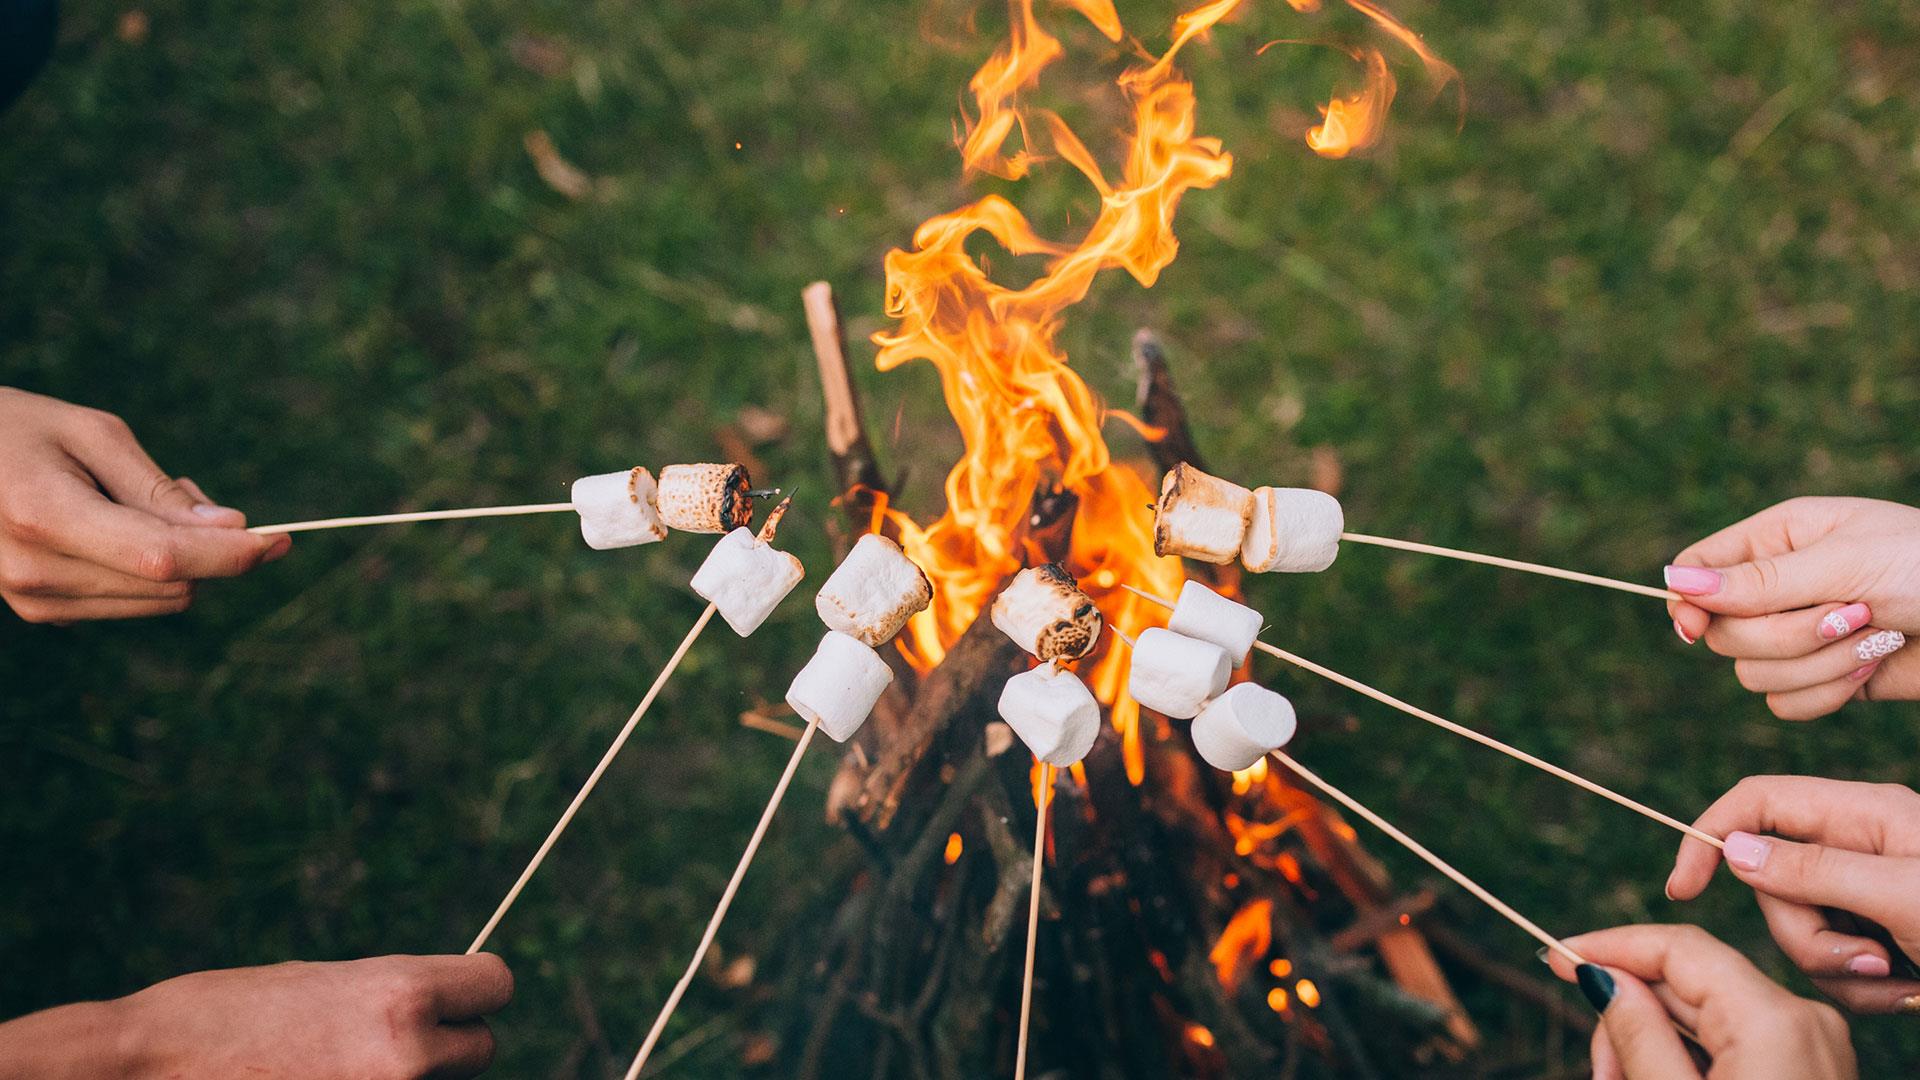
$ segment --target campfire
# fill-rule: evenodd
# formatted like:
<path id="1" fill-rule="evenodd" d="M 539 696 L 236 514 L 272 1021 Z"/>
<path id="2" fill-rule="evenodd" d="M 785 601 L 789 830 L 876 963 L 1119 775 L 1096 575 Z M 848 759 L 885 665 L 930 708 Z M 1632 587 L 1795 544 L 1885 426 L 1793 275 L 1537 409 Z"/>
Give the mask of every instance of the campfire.
<path id="1" fill-rule="evenodd" d="M 1006 1075 L 1015 1052 L 1032 833 L 1043 771 L 996 716 L 995 699 L 1028 658 L 985 617 L 991 600 L 1021 568 L 1062 563 L 1114 629 L 1078 668 L 1106 710 L 1106 730 L 1054 789 L 1033 992 L 1031 1074 L 1087 1077 L 1248 1076 L 1298 1072 L 1393 1076 L 1467 1060 L 1481 1041 L 1452 984 L 1460 978 L 1524 999 L 1575 1033 L 1591 1026 L 1533 976 L 1495 962 L 1432 920 L 1433 892 L 1397 890 L 1342 818 L 1261 762 L 1228 776 L 1205 765 L 1162 715 L 1144 712 L 1126 690 L 1130 640 L 1167 617 L 1133 590 L 1173 597 L 1190 574 L 1227 596 L 1238 593 L 1238 569 L 1156 556 L 1153 476 L 1184 463 L 1202 468 L 1165 351 L 1145 331 L 1133 343 L 1139 388 L 1133 414 L 1103 404 L 1056 343 L 1064 320 L 1102 271 L 1118 269 L 1150 287 L 1179 250 L 1172 225 L 1183 196 L 1225 180 L 1233 158 L 1198 129 L 1196 99 L 1175 58 L 1241 5 L 1219 0 L 1178 15 L 1165 53 L 1128 66 L 1113 85 L 1131 121 L 1114 171 L 1058 115 L 1024 101 L 1066 49 L 1026 0 L 1013 0 L 1008 41 L 974 74 L 958 148 L 968 174 L 1020 181 L 1048 164 L 1068 166 L 1099 195 L 1099 214 L 1075 242 L 1046 238 L 1009 199 L 993 194 L 927 221 L 886 260 L 888 329 L 874 336 L 879 370 L 931 361 L 965 449 L 945 479 L 945 512 L 924 524 L 898 504 L 864 426 L 829 288 L 816 284 L 805 297 L 827 404 L 826 427 L 843 509 L 840 555 L 869 531 L 895 539 L 933 583 L 933 605 L 911 619 L 891 660 L 897 677 L 843 759 L 826 808 L 860 852 L 838 906 L 789 934 L 775 1014 L 768 1017 L 783 1077 Z M 1375 142 L 1397 87 L 1379 50 L 1361 50 L 1362 89 L 1330 101 L 1305 139 L 1316 153 L 1336 158 Z M 1457 78 L 1411 31 L 1373 3 L 1351 4 L 1417 56 L 1438 88 Z M 1003 285 L 977 250 L 982 233 L 1009 256 L 1043 258 L 1045 271 L 1024 286 Z M 1064 3 L 1111 43 L 1131 42 L 1109 0 Z M 1119 461 L 1103 437 L 1113 421 L 1147 460 Z"/>

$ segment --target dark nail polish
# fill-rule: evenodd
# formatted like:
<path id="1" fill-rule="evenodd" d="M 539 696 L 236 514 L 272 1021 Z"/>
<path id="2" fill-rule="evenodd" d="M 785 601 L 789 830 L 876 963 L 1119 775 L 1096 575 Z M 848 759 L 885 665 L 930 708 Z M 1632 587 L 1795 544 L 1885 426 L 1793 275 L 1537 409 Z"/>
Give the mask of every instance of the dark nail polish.
<path id="1" fill-rule="evenodd" d="M 1597 1012 L 1604 1013 L 1616 994 L 1615 982 L 1608 972 L 1594 964 L 1582 964 L 1575 969 L 1579 987 Z"/>

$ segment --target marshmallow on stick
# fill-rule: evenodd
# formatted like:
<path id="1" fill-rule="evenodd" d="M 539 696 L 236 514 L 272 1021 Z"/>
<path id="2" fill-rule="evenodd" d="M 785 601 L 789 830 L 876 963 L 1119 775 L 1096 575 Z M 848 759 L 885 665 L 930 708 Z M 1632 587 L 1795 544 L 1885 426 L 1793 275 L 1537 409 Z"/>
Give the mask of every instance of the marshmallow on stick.
<path id="1" fill-rule="evenodd" d="M 721 534 L 751 524 L 754 507 L 750 492 L 751 484 L 747 469 L 740 464 L 682 464 L 663 467 L 658 483 L 657 504 L 660 517 L 668 527 L 687 532 Z"/>
<path id="2" fill-rule="evenodd" d="M 832 738 L 843 743 L 859 730 L 894 676 L 876 648 L 893 639 L 912 616 L 930 605 L 933 590 L 924 573 L 894 541 L 879 535 L 862 536 L 816 597 L 816 610 L 829 630 L 809 664 L 795 677 L 785 699 L 805 721 L 815 722 Z"/>
<path id="3" fill-rule="evenodd" d="M 1314 489 L 1262 487 L 1255 490 L 1253 513 L 1240 553 L 1243 564 L 1251 571 L 1309 573 L 1326 570 L 1335 561 L 1344 529 L 1344 513 L 1337 498 Z"/>
<path id="4" fill-rule="evenodd" d="M 1184 583 L 1167 628 L 1175 633 L 1215 644 L 1226 651 L 1236 666 L 1245 662 L 1263 626 L 1263 619 L 1258 611 L 1222 596 L 1195 580 L 1189 579 Z"/>
<path id="5" fill-rule="evenodd" d="M 1155 554 L 1181 556 L 1213 564 L 1229 563 L 1240 554 L 1253 510 L 1253 493 L 1245 488 L 1208 474 L 1182 461 L 1165 475 L 1156 509 Z"/>
<path id="6" fill-rule="evenodd" d="M 644 466 L 625 471 L 580 478 L 573 483 L 570 494 L 573 508 L 579 516 L 583 538 L 591 549 L 608 550 L 640 545 L 664 540 L 668 530 L 661 521 L 656 502 L 657 487 L 652 474 Z"/>
<path id="7" fill-rule="evenodd" d="M 1200 713 L 1206 702 L 1226 689 L 1233 665 L 1231 657 L 1219 645 L 1156 627 L 1143 631 L 1134 646 L 1129 675 L 1129 693 L 1143 706 L 1175 719 L 1191 719 Z"/>
<path id="8" fill-rule="evenodd" d="M 1059 767 L 1070 766 L 1085 757 L 1098 736 L 1101 719 L 1100 705 L 1081 679 L 1052 661 L 1010 678 L 998 702 L 998 712 L 1039 761 Z"/>
<path id="9" fill-rule="evenodd" d="M 692 579 L 691 587 L 697 594 L 713 603 L 730 627 L 742 638 L 751 635 L 802 579 L 805 571 L 797 558 L 757 538 L 750 529 L 743 527 L 730 531 L 714 547 Z"/>
<path id="10" fill-rule="evenodd" d="M 1043 661 L 1068 661 L 1080 659 L 1093 651 L 1105 623 L 1092 599 L 1079 589 L 1074 577 L 1058 562 L 1020 571 L 992 605 L 990 616 L 994 625 L 1028 652 Z"/>
<path id="11" fill-rule="evenodd" d="M 1256 683 L 1247 682 L 1236 685 L 1207 703 L 1192 723 L 1190 733 L 1198 751 L 1209 764 L 1224 771 L 1239 771 L 1250 767 L 1271 751 L 1286 745 L 1294 735 L 1297 725 L 1295 711 L 1286 697 Z"/>

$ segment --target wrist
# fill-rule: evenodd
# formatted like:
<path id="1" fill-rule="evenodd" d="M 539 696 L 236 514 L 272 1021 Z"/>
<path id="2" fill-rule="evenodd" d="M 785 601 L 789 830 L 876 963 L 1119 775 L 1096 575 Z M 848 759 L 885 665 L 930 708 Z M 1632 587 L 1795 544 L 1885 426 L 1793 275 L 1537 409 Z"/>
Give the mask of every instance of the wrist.
<path id="1" fill-rule="evenodd" d="M 0 1080 L 96 1080 L 133 1080 L 145 1074 L 146 1055 L 136 1009 L 128 1007 L 129 998 L 114 1001 L 77 1003 L 48 1009 L 0 1025 Z"/>

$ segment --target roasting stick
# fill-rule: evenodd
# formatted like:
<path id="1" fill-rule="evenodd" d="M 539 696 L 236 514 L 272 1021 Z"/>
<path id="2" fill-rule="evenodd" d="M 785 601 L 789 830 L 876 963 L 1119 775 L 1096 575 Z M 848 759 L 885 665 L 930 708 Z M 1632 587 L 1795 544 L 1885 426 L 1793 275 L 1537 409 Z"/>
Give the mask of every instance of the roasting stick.
<path id="1" fill-rule="evenodd" d="M 1054 766 L 1040 762 L 1042 773 L 1038 803 L 1024 967 L 1022 1000 L 1014 1080 L 1025 1080 L 1028 1036 L 1035 962 L 1037 928 L 1041 902 L 1041 880 L 1045 849 L 1048 809 L 1053 800 Z"/>
<path id="2" fill-rule="evenodd" d="M 1306 768 L 1282 750 L 1273 750 L 1270 755 L 1321 791 L 1375 826 L 1542 943 L 1579 966 L 1588 963 L 1583 957 L 1404 832 L 1345 793 Z"/>
<path id="3" fill-rule="evenodd" d="M 1725 846 L 1721 839 L 1588 779 L 1484 734 L 1407 703 L 1391 695 L 1257 638 L 1253 647 L 1450 732 L 1493 749 L 1719 849 Z M 1175 606 L 1170 601 L 1130 586 L 1123 586 L 1144 599 L 1170 609 Z"/>
<path id="4" fill-rule="evenodd" d="M 1352 532 L 1341 532 L 1340 539 L 1351 542 L 1451 558 L 1568 580 L 1666 600 L 1681 600 L 1681 596 L 1673 591 L 1621 580 L 1533 563 L 1421 543 Z"/>
<path id="5" fill-rule="evenodd" d="M 426 511 L 355 517 L 344 517 L 253 527 L 247 531 L 259 535 L 271 535 L 366 526 L 447 520 L 530 515 L 573 511 L 576 507 L 570 502 Z"/>
<path id="6" fill-rule="evenodd" d="M 625 1076 L 625 1080 L 636 1080 L 661 1036 L 671 1016 L 695 977 L 735 897 L 737 891 L 768 829 L 809 744 L 820 726 L 819 718 L 810 721 L 801 736 L 741 858 L 705 930 L 688 967 L 668 998 Z"/>
<path id="7" fill-rule="evenodd" d="M 488 921 L 466 951 L 468 956 L 481 949 L 537 870 L 631 736 L 681 662 L 717 612 L 718 605 L 710 602 L 677 648 L 601 759 Z M 762 540 L 770 540 L 791 503 L 790 496 L 771 512 L 759 535 Z"/>

